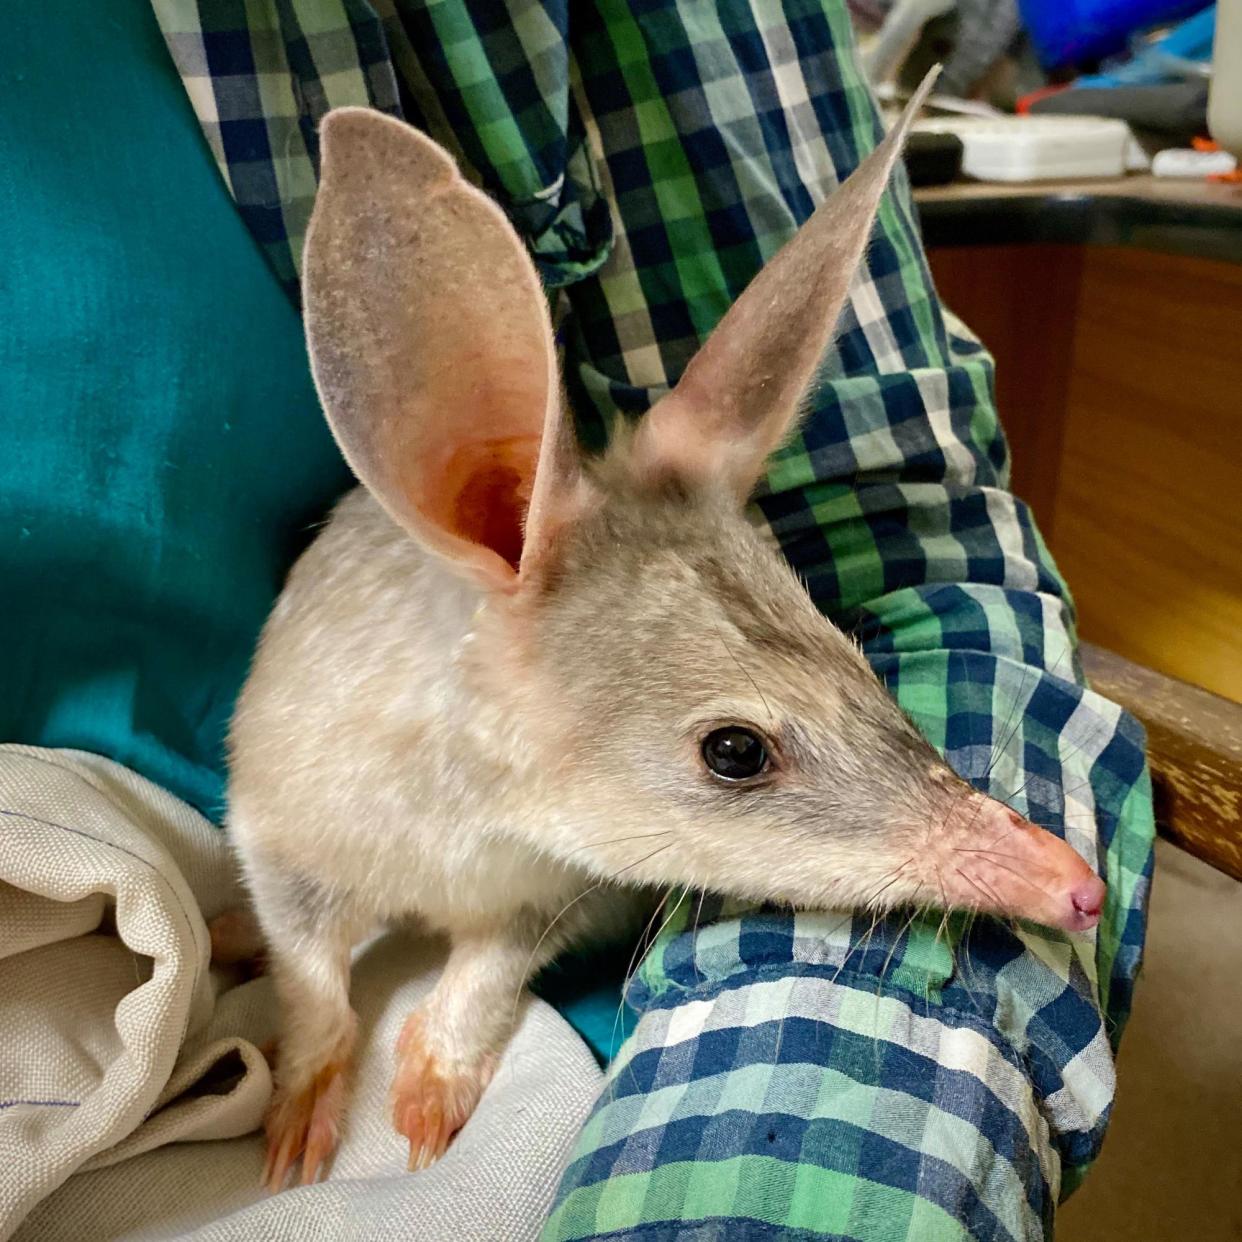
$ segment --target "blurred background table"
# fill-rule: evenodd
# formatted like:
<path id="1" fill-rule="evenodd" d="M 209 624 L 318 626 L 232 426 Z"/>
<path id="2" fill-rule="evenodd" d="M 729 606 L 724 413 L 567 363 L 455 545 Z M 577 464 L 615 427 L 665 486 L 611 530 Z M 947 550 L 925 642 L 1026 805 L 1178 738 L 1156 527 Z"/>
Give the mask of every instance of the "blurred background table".
<path id="1" fill-rule="evenodd" d="M 1242 263 L 1242 184 L 1219 184 L 1135 175 L 1123 179 L 1012 185 L 970 182 L 917 189 L 916 195 L 926 244 L 930 247 L 1026 244 L 1053 244 L 1127 246 L 1164 253 Z"/>

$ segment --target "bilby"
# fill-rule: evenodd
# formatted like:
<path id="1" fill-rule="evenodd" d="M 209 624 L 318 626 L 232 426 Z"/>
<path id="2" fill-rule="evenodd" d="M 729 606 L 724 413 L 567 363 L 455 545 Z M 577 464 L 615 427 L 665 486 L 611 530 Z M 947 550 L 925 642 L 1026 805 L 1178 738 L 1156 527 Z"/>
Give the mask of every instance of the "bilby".
<path id="1" fill-rule="evenodd" d="M 889 135 L 749 285 L 666 396 L 596 459 L 580 455 L 563 399 L 546 299 L 528 255 L 499 208 L 462 178 L 448 153 L 409 126 L 367 109 L 338 109 L 322 123 L 322 181 L 307 239 L 304 269 L 306 327 L 315 382 L 332 431 L 363 486 L 347 496 L 295 567 L 266 627 L 231 730 L 228 824 L 248 880 L 283 1014 L 265 1178 L 278 1189 L 300 1158 L 303 1182 L 318 1177 L 338 1141 L 356 1032 L 348 995 L 350 949 L 375 923 L 410 918 L 450 939 L 444 975 L 401 1033 L 390 1108 L 416 1168 L 439 1157 L 471 1113 L 508 1038 L 523 982 L 571 940 L 617 933 L 641 889 L 676 884 L 803 907 L 878 908 L 919 901 L 1002 912 L 1081 932 L 1098 921 L 1104 886 L 1073 848 L 959 780 L 899 709 L 851 641 L 820 615 L 789 568 L 745 519 L 743 507 L 770 454 L 791 432 L 846 296 L 902 139 L 931 82 L 926 82 Z"/>

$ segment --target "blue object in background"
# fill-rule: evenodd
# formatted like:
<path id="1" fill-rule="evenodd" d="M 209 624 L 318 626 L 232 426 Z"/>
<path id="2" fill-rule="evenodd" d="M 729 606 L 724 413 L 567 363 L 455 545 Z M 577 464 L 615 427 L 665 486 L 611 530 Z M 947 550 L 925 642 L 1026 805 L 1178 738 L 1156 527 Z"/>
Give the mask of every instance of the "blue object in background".
<path id="1" fill-rule="evenodd" d="M 1077 78 L 1073 85 L 1077 88 L 1155 85 L 1186 78 L 1183 66 L 1198 64 L 1206 67 L 1211 64 L 1216 21 L 1216 6 L 1212 5 L 1172 29 L 1162 38 L 1153 41 L 1129 58 L 1116 64 L 1106 63 L 1100 73 Z"/>
<path id="2" fill-rule="evenodd" d="M 1203 8 L 1202 0 L 1018 0 L 1022 18 L 1040 60 L 1048 68 L 1056 68 L 1102 57 L 1122 49 L 1131 33 L 1165 22 L 1173 21 L 1192 15 Z"/>

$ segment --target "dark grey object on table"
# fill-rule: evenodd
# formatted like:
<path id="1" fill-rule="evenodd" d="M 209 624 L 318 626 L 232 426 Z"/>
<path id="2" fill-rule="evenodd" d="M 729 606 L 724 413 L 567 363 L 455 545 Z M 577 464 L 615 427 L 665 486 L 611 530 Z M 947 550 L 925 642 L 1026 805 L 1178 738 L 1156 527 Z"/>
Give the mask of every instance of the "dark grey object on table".
<path id="1" fill-rule="evenodd" d="M 1242 263 L 1242 184 L 1218 184 L 1157 178 L 1142 175 L 1110 180 L 1012 184 L 963 183 L 918 189 L 914 192 L 925 242 L 928 247 L 1049 243 L 1137 247 L 1161 252 Z"/>

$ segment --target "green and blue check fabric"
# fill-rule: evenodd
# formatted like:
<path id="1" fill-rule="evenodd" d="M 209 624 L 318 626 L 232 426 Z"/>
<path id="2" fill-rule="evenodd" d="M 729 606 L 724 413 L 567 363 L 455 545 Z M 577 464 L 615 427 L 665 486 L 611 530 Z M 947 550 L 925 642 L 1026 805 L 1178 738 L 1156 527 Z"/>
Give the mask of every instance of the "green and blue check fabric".
<path id="1" fill-rule="evenodd" d="M 962 775 L 1068 839 L 1109 882 L 1105 919 L 1091 936 L 930 912 L 872 917 L 759 910 L 692 893 L 671 893 L 627 995 L 640 1018 L 610 1066 L 607 1086 L 579 1140 L 545 1231 L 546 1239 L 1029 1239 L 1051 1234 L 1055 1207 L 1098 1153 L 1114 1093 L 1112 1054 L 1126 1018 L 1142 949 L 1154 822 L 1140 728 L 1084 685 L 1076 658 L 1073 604 L 1025 506 L 1007 491 L 1007 449 L 995 415 L 990 355 L 936 300 L 906 180 L 895 177 L 800 435 L 775 457 L 753 506 L 823 611 L 857 638 L 898 700 Z M 328 107 L 361 103 L 403 116 L 452 148 L 525 236 L 558 309 L 567 378 L 585 442 L 600 442 L 615 418 L 639 416 L 672 382 L 745 283 L 877 141 L 881 121 L 857 62 L 842 0 L 706 4 L 688 0 L 336 0 L 153 0 L 169 47 L 237 206 L 291 294 L 317 179 L 316 125 Z"/>

